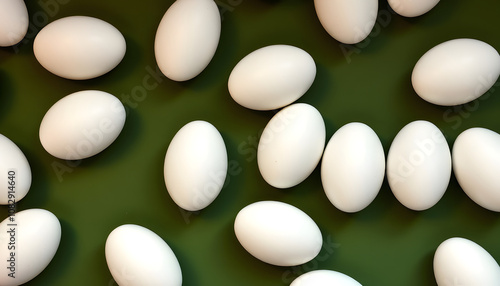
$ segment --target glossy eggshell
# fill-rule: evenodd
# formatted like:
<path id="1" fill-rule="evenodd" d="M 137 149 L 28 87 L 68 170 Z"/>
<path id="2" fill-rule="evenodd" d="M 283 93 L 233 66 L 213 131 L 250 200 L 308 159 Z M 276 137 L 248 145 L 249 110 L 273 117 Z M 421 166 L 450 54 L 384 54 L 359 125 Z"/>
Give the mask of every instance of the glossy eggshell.
<path id="1" fill-rule="evenodd" d="M 156 61 L 163 74 L 172 80 L 179 81 L 185 81 L 194 78 L 204 70 L 212 59 L 216 51 L 219 41 L 221 30 L 221 19 L 217 4 L 212 0 L 176 0 L 168 9 L 161 20 L 156 33 L 154 44 L 154 49 Z"/>
<path id="2" fill-rule="evenodd" d="M 391 190 L 400 203 L 413 210 L 419 211 L 428 209 L 435 205 L 443 196 L 448 186 L 451 175 L 451 152 L 444 136 L 441 132 L 435 125 L 428 121 L 418 120 L 410 123 L 403 127 L 398 133 L 391 144 L 388 154 L 387 161 L 387 177 Z"/>
<path id="3" fill-rule="evenodd" d="M 32 172 L 27 158 L 17 145 L 4 135 L 0 134 L 0 170 L 2 175 L 0 178 L 0 184 L 1 188 L 0 193 L 0 204 L 3 205 L 9 204 L 9 190 L 15 196 L 11 199 L 17 202 L 26 196 L 31 186 L 32 178 Z M 14 172 L 14 175 L 11 181 L 9 178 L 10 176 L 9 172 Z M 13 180 L 14 185 L 10 185 Z"/>
<path id="4" fill-rule="evenodd" d="M 353 122 L 345 125 L 336 131 L 329 141 L 324 152 L 321 165 L 321 179 L 324 190 L 328 198 L 333 205 L 344 212 L 356 212 L 361 210 L 368 206 L 376 197 L 380 189 L 384 179 L 385 171 L 385 157 L 383 147 L 377 135 L 370 127 L 365 124 L 357 122 Z"/>
<path id="5" fill-rule="evenodd" d="M 228 81 L 228 87 L 231 97 L 239 104 L 250 109 L 259 110 L 270 110 L 280 108 L 292 103 L 305 94 L 312 84 L 315 78 L 316 72 L 316 66 L 312 57 L 305 51 L 297 47 L 286 45 L 274 45 L 261 48 L 252 52 L 239 61 L 232 71 Z"/>
<path id="6" fill-rule="evenodd" d="M 378 7 L 378 0 L 314 0 L 315 9 L 320 22 L 325 30 L 336 40 L 345 44 L 355 44 L 364 40 L 371 32 L 377 19 Z"/>
<path id="7" fill-rule="evenodd" d="M 237 238 L 240 243 L 251 255 L 264 262 L 279 266 L 293 266 L 305 263 L 317 256 L 322 246 L 322 235 L 316 223 L 305 213 L 294 206 L 282 202 L 274 201 L 260 201 L 249 205 L 240 210 L 236 217 L 234 224 L 234 230 Z"/>
<path id="8" fill-rule="evenodd" d="M 294 280 L 289 286 L 361 286 L 361 284 L 354 279 L 347 275 L 336 271 L 328 270 L 314 270 L 301 275 Z"/>
<path id="9" fill-rule="evenodd" d="M 29 17 L 27 9 L 25 4 L 23 0 L 0 0 L 0 47 L 5 47 L 14 45 L 20 42 L 25 36 L 27 32 L 29 25 Z"/>
<path id="10" fill-rule="evenodd" d="M 413 69 L 411 80 L 415 92 L 423 99 L 429 102 L 437 105 L 450 106 L 463 104 L 474 100 L 482 95 L 494 85 L 500 74 L 500 56 L 497 51 L 493 47 L 486 43 L 475 39 L 466 39 L 464 38 L 447 41 L 436 46 L 425 53 L 417 62 Z"/>
<path id="11" fill-rule="evenodd" d="M 112 25 L 100 19 L 86 16 L 70 16 L 53 21 L 42 29 L 37 35 L 34 41 L 33 47 L 34 53 L 36 58 L 43 67 L 52 73 L 64 78 L 76 80 L 84 80 L 98 77 L 107 73 L 113 69 L 120 63 L 124 56 L 126 51 L 126 44 L 125 39 L 121 33 Z"/>
<path id="12" fill-rule="evenodd" d="M 257 152 L 257 161 L 260 172 L 265 181 L 276 188 L 287 188 L 295 186 L 304 180 L 311 174 L 318 164 L 320 160 L 324 149 L 326 137 L 326 128 L 322 117 L 318 110 L 309 104 L 301 103 L 297 103 L 286 107 L 274 115 L 264 129 L 259 141 Z"/>
<path id="13" fill-rule="evenodd" d="M 86 90 L 73 93 L 64 97 L 58 101 L 48 110 L 43 118 L 40 126 L 39 135 L 41 143 L 45 150 L 52 155 L 58 158 L 68 160 L 78 160 L 90 157 L 99 153 L 108 147 L 119 135 L 124 125 L 126 116 L 125 109 L 123 105 L 118 98 L 106 92 L 94 90 Z"/>
<path id="14" fill-rule="evenodd" d="M 174 253 L 167 243 L 159 236 L 152 231 L 142 226 L 131 224 L 126 224 L 118 227 L 113 230 L 106 239 L 105 248 L 105 256 L 108 267 L 115 281 L 118 285 L 125 286 L 161 285 L 170 286 L 178 286 L 182 285 L 182 274 L 180 265 Z"/>
<path id="15" fill-rule="evenodd" d="M 4 267 L 0 267 L 0 285 L 6 286 L 15 285 L 20 285 L 31 280 L 41 273 L 49 264 L 57 252 L 61 238 L 61 226 L 56 216 L 49 211 L 42 209 L 27 209 L 16 213 L 12 222 L 9 217 L 0 223 L 0 241 L 2 245 L 0 248 L 0 257 L 2 257 Z M 5 262 L 13 256 L 15 261 L 14 265 L 15 279 L 7 275 L 12 271 L 6 266 L 11 266 L 10 262 Z M 13 232 L 14 240 L 10 237 Z"/>
<path id="16" fill-rule="evenodd" d="M 492 211 L 500 212 L 500 178 L 499 174 L 500 166 L 500 134 L 485 128 L 471 128 L 462 132 L 457 138 L 454 143 L 452 153 L 454 174 L 461 187 L 468 196 L 475 202 L 481 206 Z"/>
<path id="17" fill-rule="evenodd" d="M 223 138 L 215 127 L 211 124 L 205 121 L 197 120 L 189 123 L 182 127 L 176 134 L 169 145 L 166 154 L 164 164 L 164 177 L 167 190 L 171 197 L 178 206 L 189 211 L 196 211 L 204 208 L 214 201 L 223 187 L 227 172 L 228 164 L 227 153 Z"/>
<path id="18" fill-rule="evenodd" d="M 434 275 L 438 286 L 459 285 L 474 285 L 489 286 L 500 285 L 500 267 L 493 257 L 483 248 L 473 241 L 464 238 L 454 237 L 444 241 L 440 244 L 435 252 L 433 262 Z"/>
<path id="19" fill-rule="evenodd" d="M 390 7 L 397 13 L 402 16 L 409 17 L 415 17 L 420 16 L 428 12 L 432 9 L 438 4 L 440 0 L 421 0 L 417 1 L 413 0 L 388 0 Z"/>

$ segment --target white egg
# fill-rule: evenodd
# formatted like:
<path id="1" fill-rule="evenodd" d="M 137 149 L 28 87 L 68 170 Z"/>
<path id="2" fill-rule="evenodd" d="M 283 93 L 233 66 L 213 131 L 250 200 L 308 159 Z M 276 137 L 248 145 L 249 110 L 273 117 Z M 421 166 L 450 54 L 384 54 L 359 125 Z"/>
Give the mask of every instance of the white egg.
<path id="1" fill-rule="evenodd" d="M 211 124 L 205 121 L 192 121 L 181 128 L 176 134 L 172 140 L 167 150 L 164 163 L 164 178 L 167 189 L 171 197 L 178 206 L 189 211 L 196 211 L 204 208 L 214 201 L 223 187 L 227 172 L 228 162 L 226 148 L 222 137 L 216 128 Z"/>
<path id="2" fill-rule="evenodd" d="M 414 210 L 425 210 L 435 205 L 441 198 L 444 194 L 448 186 L 451 175 L 451 154 L 448 145 L 444 136 L 438 128 L 433 124 L 427 121 L 418 120 L 410 123 L 401 129 L 393 141 L 388 152 L 387 165 L 387 176 L 389 183 L 391 189 L 398 201 L 407 207 Z"/>
<path id="3" fill-rule="evenodd" d="M 159 25 L 156 34 L 154 46 L 156 61 L 163 74 L 169 78 L 176 81 L 185 81 L 194 78 L 203 71 L 210 62 L 216 51 L 219 41 L 221 29 L 221 17 L 216 3 L 212 0 L 177 0 L 168 8 Z"/>
<path id="4" fill-rule="evenodd" d="M 349 276 L 342 273 L 336 271 L 326 270 L 314 270 L 301 275 L 294 280 L 289 286 L 333 286 L 331 285 L 340 286 L 361 286 L 361 284 Z"/>
<path id="5" fill-rule="evenodd" d="M 435 253 L 433 263 L 434 273 L 438 286 L 466 285 L 489 286 L 495 286 L 500 285 L 500 267 L 493 257 L 483 248 L 479 245 L 472 241 L 464 238 L 456 237 L 445 240 L 440 244 Z"/>
<path id="6" fill-rule="evenodd" d="M 117 285 L 126 286 L 160 285 L 171 286 L 178 286 L 182 285 L 182 272 L 178 261 L 174 253 L 167 243 L 159 236 L 152 231 L 142 226 L 130 224 L 125 224 L 114 229 L 109 235 L 105 244 L 105 255 L 108 267 Z"/>
<path id="7" fill-rule="evenodd" d="M 58 158 L 68 160 L 79 160 L 93 156 L 107 148 L 119 135 L 124 125 L 126 116 L 125 109 L 123 105 L 118 98 L 106 92 L 94 90 L 86 90 L 73 93 L 64 97 L 55 103 L 47 112 L 43 118 L 40 126 L 39 135 L 41 143 L 47 152 Z"/>
<path id="8" fill-rule="evenodd" d="M 234 230 L 237 238 L 240 243 L 251 255 L 264 262 L 279 266 L 295 266 L 308 262 L 318 255 L 322 246 L 322 235 L 316 223 L 305 213 L 296 207 L 282 202 L 274 201 L 260 201 L 249 205 L 240 210 L 236 217 L 234 225 Z"/>
<path id="9" fill-rule="evenodd" d="M 52 73 L 58 76 L 69 79 L 78 80 L 84 80 L 94 78 L 105 74 L 112 70 L 120 63 L 124 56 L 126 51 L 126 43 L 124 38 L 120 31 L 110 24 L 102 20 L 96 18 L 85 16 L 71 16 L 56 20 L 44 27 L 37 35 L 34 41 L 33 47 L 36 58 L 43 67 Z"/>
<path id="10" fill-rule="evenodd" d="M 274 115 L 264 129 L 259 141 L 257 153 L 258 166 L 261 174 L 267 183 L 277 188 L 288 188 L 296 185 L 303 181 L 311 174 L 318 164 L 320 160 L 324 149 L 326 137 L 326 131 L 324 122 L 322 117 L 318 110 L 309 104 L 301 103 L 297 103 L 286 107 Z"/>
<path id="11" fill-rule="evenodd" d="M 315 78 L 316 72 L 316 66 L 312 57 L 306 52 L 300 48 L 288 45 L 273 45 L 264 47 L 254 51 L 246 56 L 235 66 L 230 75 L 228 82 L 228 87 L 231 97 L 239 104 L 247 108 L 258 110 L 270 110 L 280 108 L 292 103 L 305 94 L 312 84 Z"/>
<path id="12" fill-rule="evenodd" d="M 475 39 L 454 39 L 440 44 L 432 48 L 421 57 L 416 64 L 413 70 L 411 79 L 414 90 L 420 97 L 429 102 L 437 105 L 450 106 L 462 104 L 472 101 L 479 97 L 491 88 L 497 80 L 500 74 L 500 56 L 497 51 L 493 47 L 486 43 Z"/>
<path id="13" fill-rule="evenodd" d="M 409 17 L 415 17 L 420 16 L 428 12 L 438 4 L 440 0 L 421 0 L 417 1 L 413 0 L 388 0 L 390 7 L 397 13 L 402 16 Z"/>
<path id="14" fill-rule="evenodd" d="M 4 135 L 0 134 L 0 169 L 2 173 L 0 177 L 0 184 L 1 188 L 0 193 L 0 205 L 13 204 L 19 201 L 26 196 L 30 188 L 32 180 L 32 175 L 30 166 L 28 161 L 24 154 L 17 145 Z"/>
<path id="15" fill-rule="evenodd" d="M 323 27 L 332 37 L 341 42 L 347 44 L 355 44 L 364 40 L 371 32 L 376 22 L 378 10 L 378 0 L 314 0 L 315 9 L 318 17 Z"/>
<path id="16" fill-rule="evenodd" d="M 20 42 L 25 36 L 27 32 L 29 25 L 29 18 L 27 9 L 25 4 L 23 0 L 0 0 L 0 47 L 5 47 L 14 45 Z"/>
<path id="17" fill-rule="evenodd" d="M 0 267 L 0 285 L 6 286 L 23 284 L 31 280 L 41 273 L 49 264 L 53 258 L 59 246 L 61 235 L 61 226 L 56 216 L 49 211 L 42 209 L 27 209 L 16 213 L 15 216 L 11 216 L 7 218 L 0 223 L 0 255 L 4 267 Z"/>
<path id="18" fill-rule="evenodd" d="M 344 212 L 356 212 L 361 210 L 368 206 L 375 198 L 379 191 L 383 182 L 385 173 L 385 157 L 383 147 L 376 133 L 368 126 L 362 123 L 354 122 L 345 125 L 336 131 L 329 141 L 324 152 L 321 167 L 321 178 L 324 190 L 328 198 L 333 205 Z"/>
<path id="19" fill-rule="evenodd" d="M 471 128 L 462 132 L 455 141 L 452 152 L 453 166 L 455 176 L 461 187 L 468 196 L 475 202 L 481 206 L 492 211 L 500 212 L 500 177 L 498 171 L 500 168 L 500 134 L 484 128 Z"/>

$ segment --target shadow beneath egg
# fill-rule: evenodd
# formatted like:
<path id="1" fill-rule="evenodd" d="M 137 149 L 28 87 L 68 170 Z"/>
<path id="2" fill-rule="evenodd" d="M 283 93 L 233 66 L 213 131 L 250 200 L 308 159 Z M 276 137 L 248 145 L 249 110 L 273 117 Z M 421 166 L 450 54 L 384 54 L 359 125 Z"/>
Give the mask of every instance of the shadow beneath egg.
<path id="1" fill-rule="evenodd" d="M 28 160 L 31 169 L 32 177 L 32 181 L 31 186 L 29 191 L 23 199 L 19 202 L 20 206 L 24 209 L 35 208 L 43 208 L 48 201 L 49 201 L 50 191 L 48 180 L 49 177 L 46 171 L 46 167 L 37 155 L 28 150 L 21 145 L 18 147 L 21 149 Z"/>
<path id="2" fill-rule="evenodd" d="M 419 266 L 419 271 L 417 272 L 421 275 L 419 275 L 421 278 L 420 285 L 437 285 L 436 282 L 433 269 L 433 265 L 434 253 L 432 252 L 433 253 L 428 253 L 425 257 L 421 262 Z"/>

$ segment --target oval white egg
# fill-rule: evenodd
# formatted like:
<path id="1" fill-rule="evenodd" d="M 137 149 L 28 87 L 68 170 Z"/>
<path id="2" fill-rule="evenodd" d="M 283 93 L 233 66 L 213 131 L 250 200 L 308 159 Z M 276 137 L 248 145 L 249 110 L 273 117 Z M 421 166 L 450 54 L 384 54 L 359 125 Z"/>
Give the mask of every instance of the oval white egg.
<path id="1" fill-rule="evenodd" d="M 5 47 L 14 45 L 20 42 L 25 36 L 27 32 L 29 25 L 29 17 L 27 9 L 25 4 L 23 0 L 0 0 L 0 47 Z"/>
<path id="2" fill-rule="evenodd" d="M 178 206 L 189 211 L 196 211 L 204 208 L 214 201 L 223 187 L 227 172 L 228 164 L 227 153 L 225 145 L 222 137 L 216 128 L 211 124 L 205 121 L 198 120 L 190 122 L 181 128 L 176 134 L 169 145 L 166 154 L 164 164 L 164 177 L 167 190 L 171 197 Z"/>
<path id="3" fill-rule="evenodd" d="M 500 267 L 493 257 L 483 248 L 475 242 L 464 238 L 455 237 L 446 240 L 440 244 L 435 253 L 433 263 L 434 273 L 438 286 L 457 285 L 500 285 Z"/>
<path id="4" fill-rule="evenodd" d="M 0 267 L 0 285 L 8 286 L 13 285 L 21 285 L 31 280 L 41 273 L 49 264 L 53 258 L 59 246 L 61 235 L 61 226 L 56 216 L 49 211 L 42 209 L 27 209 L 16 213 L 15 216 L 8 217 L 0 223 L 0 255 L 4 267 Z"/>
<path id="5" fill-rule="evenodd" d="M 492 211 L 500 212 L 500 177 L 498 173 L 500 169 L 500 134 L 488 129 L 482 128 L 471 128 L 462 132 L 454 142 L 452 154 L 454 174 L 461 187 L 468 196 L 475 202 L 481 206 Z"/>
<path id="6" fill-rule="evenodd" d="M 288 45 L 274 45 L 264 47 L 254 51 L 246 56 L 233 68 L 228 81 L 228 87 L 231 97 L 239 104 L 247 108 L 258 110 L 270 110 L 280 108 L 292 103 L 305 94 L 312 84 L 315 78 L 316 72 L 316 66 L 312 57 L 306 52 L 300 48 Z"/>
<path id="7" fill-rule="evenodd" d="M 451 154 L 448 145 L 444 136 L 438 128 L 432 123 L 427 121 L 420 120 L 409 123 L 401 129 L 394 139 L 389 150 L 387 160 L 387 177 L 391 189 L 397 200 L 407 207 L 414 210 L 425 210 L 435 205 L 441 198 L 444 194 L 448 186 L 451 175 Z"/>
<path id="8" fill-rule="evenodd" d="M 90 157 L 99 153 L 108 147 L 119 135 L 124 125 L 126 116 L 125 109 L 123 105 L 118 98 L 106 92 L 94 90 L 86 90 L 73 93 L 64 97 L 55 103 L 47 112 L 43 118 L 40 126 L 39 135 L 41 143 L 47 152 L 58 158 L 68 160 L 78 160 Z"/>
<path id="9" fill-rule="evenodd" d="M 260 201 L 249 205 L 240 210 L 236 217 L 234 225 L 234 230 L 237 238 L 240 243 L 251 255 L 264 262 L 279 266 L 293 266 L 305 263 L 317 256 L 321 249 L 322 245 L 322 235 L 316 223 L 305 213 L 296 207 L 282 202 L 274 201 Z"/>
<path id="10" fill-rule="evenodd" d="M 120 31 L 110 24 L 100 19 L 86 16 L 71 16 L 56 20 L 44 27 L 37 35 L 34 41 L 33 47 L 36 58 L 43 67 L 52 73 L 58 76 L 69 79 L 78 80 L 84 80 L 94 78 L 105 74 L 112 70 L 120 63 L 124 56 L 126 51 L 126 43 L 124 38 Z"/>
<path id="11" fill-rule="evenodd" d="M 383 147 L 377 135 L 370 127 L 362 123 L 354 122 L 345 125 L 338 129 L 328 142 L 324 152 L 321 167 L 321 178 L 324 190 L 328 198 L 333 205 L 344 212 L 356 212 L 361 210 L 368 206 L 376 197 L 380 189 L 384 179 L 385 171 L 385 157 Z"/>
<path id="12" fill-rule="evenodd" d="M 475 39 L 454 39 L 440 44 L 434 47 L 424 54 L 417 62 L 413 70 L 411 79 L 414 90 L 421 98 L 431 103 L 439 105 L 448 106 L 463 104 L 474 100 L 482 95 L 494 85 L 500 74 L 500 56 L 497 51 L 493 47 L 486 43 Z"/>
<path id="13" fill-rule="evenodd" d="M 0 179 L 1 192 L 0 193 L 0 205 L 13 204 L 19 201 L 26 196 L 31 186 L 32 178 L 32 172 L 27 158 L 17 145 L 4 135 L 0 134 L 0 169 L 2 172 Z"/>
<path id="14" fill-rule="evenodd" d="M 361 286 L 361 284 L 354 279 L 349 276 L 339 272 L 330 270 L 314 270 L 301 275 L 294 280 L 289 286 L 333 286 L 331 285 L 340 286 Z"/>
<path id="15" fill-rule="evenodd" d="M 304 180 L 311 174 L 318 164 L 320 160 L 324 149 L 326 137 L 326 128 L 322 117 L 318 110 L 309 104 L 301 103 L 297 103 L 286 107 L 274 115 L 264 129 L 259 141 L 257 152 L 257 160 L 260 173 L 266 182 L 277 188 L 287 188 L 295 186 Z"/>
<path id="16" fill-rule="evenodd" d="M 407 17 L 415 17 L 420 16 L 428 12 L 438 4 L 440 0 L 422 0 L 418 1 L 410 0 L 388 0 L 390 7 L 397 13 L 402 16 Z"/>
<path id="17" fill-rule="evenodd" d="M 178 286 L 182 285 L 182 274 L 180 265 L 174 253 L 167 243 L 159 236 L 152 231 L 142 226 L 130 224 L 126 224 L 118 227 L 113 230 L 106 239 L 105 248 L 105 255 L 107 264 L 115 282 L 119 285 L 135 286 L 150 285 L 161 285 Z"/>
<path id="18" fill-rule="evenodd" d="M 221 17 L 216 3 L 212 0 L 176 0 L 168 9 L 161 20 L 156 33 L 154 48 L 156 61 L 162 73 L 170 79 L 177 81 L 185 81 L 194 78 L 203 71 L 210 62 L 216 51 L 219 41 L 221 29 Z"/>
<path id="19" fill-rule="evenodd" d="M 355 44 L 364 40 L 371 32 L 376 22 L 378 10 L 378 0 L 314 0 L 315 9 L 320 22 L 324 29 L 334 38 L 338 41 L 347 44 Z"/>

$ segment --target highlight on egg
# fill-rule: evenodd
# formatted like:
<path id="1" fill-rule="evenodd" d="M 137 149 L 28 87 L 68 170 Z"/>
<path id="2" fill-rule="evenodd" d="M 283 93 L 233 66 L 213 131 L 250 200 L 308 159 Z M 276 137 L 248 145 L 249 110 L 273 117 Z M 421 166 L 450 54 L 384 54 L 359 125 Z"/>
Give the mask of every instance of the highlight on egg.
<path id="1" fill-rule="evenodd" d="M 219 41 L 221 30 L 221 19 L 218 7 L 214 0 L 176 0 L 168 9 L 159 23 L 154 42 L 154 51 L 157 64 L 163 74 L 170 79 L 176 81 L 187 81 L 199 75 L 208 65 L 215 54 Z"/>
<path id="2" fill-rule="evenodd" d="M 459 237 L 454 237 L 446 240 L 439 245 L 434 254 L 433 263 L 434 275 L 438 286 L 459 285 L 500 285 L 500 267 L 495 259 L 482 247 L 478 244 L 468 239 Z"/>
<path id="3" fill-rule="evenodd" d="M 436 105 L 449 106 L 464 104 L 474 100 L 478 98 L 490 89 L 495 83 L 499 77 L 500 73 L 500 56 L 496 49 L 490 45 L 480 40 L 464 38 L 447 41 L 437 45 L 428 51 L 418 60 L 413 69 L 411 77 L 411 83 L 416 93 L 423 99 Z"/>
<path id="4" fill-rule="evenodd" d="M 57 217 L 50 211 L 43 209 L 27 209 L 18 212 L 13 216 L 9 216 L 0 223 L 0 240 L 3 244 L 0 248 L 0 256 L 3 262 L 3 267 L 0 267 L 0 285 L 7 286 L 21 285 L 31 280 L 40 274 L 50 263 L 58 250 L 61 238 L 61 226 Z"/>
<path id="5" fill-rule="evenodd" d="M 53 156 L 61 159 L 70 160 L 78 160 L 87 158 L 95 155 L 103 151 L 113 143 L 121 132 L 124 126 L 126 117 L 125 109 L 120 100 L 113 95 L 104 91 L 92 90 L 84 90 L 67 95 L 55 103 L 45 114 L 40 125 L 39 134 L 40 141 L 44 149 Z"/>
<path id="6" fill-rule="evenodd" d="M 271 45 L 253 51 L 238 62 L 231 72 L 228 82 L 228 89 L 231 96 L 238 104 L 247 108 L 257 110 L 269 110 L 281 108 L 292 103 L 305 94 L 312 84 L 316 75 L 316 66 L 313 58 L 305 51 L 297 47 L 288 45 Z"/>
<path id="7" fill-rule="evenodd" d="M 65 78 L 75 80 L 85 80 L 95 78 L 103 75 L 109 72 L 113 69 L 121 62 L 125 55 L 126 49 L 126 44 L 125 39 L 119 30 L 107 22 L 94 17 L 84 16 L 69 16 L 54 21 L 45 26 L 36 36 L 33 45 L 33 50 L 36 58 L 43 67 L 55 75 Z"/>
<path id="8" fill-rule="evenodd" d="M 15 45 L 19 43 L 26 35 L 28 30 L 29 24 L 29 17 L 27 9 L 24 0 L 0 0 L 0 47 L 6 47 Z"/>
<path id="9" fill-rule="evenodd" d="M 114 229 L 108 236 L 105 243 L 105 256 L 107 264 L 113 278 L 118 285 L 136 286 L 151 285 L 159 285 L 178 286 L 182 285 L 182 273 L 180 265 L 174 253 L 168 244 L 159 236 L 154 232 L 142 226 L 131 224 L 124 224 Z"/>
<path id="10" fill-rule="evenodd" d="M 371 32 L 377 20 L 378 6 L 378 0 L 314 0 L 314 4 L 317 16 L 321 24 L 328 34 L 338 41 L 347 44 L 356 44 L 363 41 Z"/>
<path id="11" fill-rule="evenodd" d="M 278 188 L 289 188 L 299 184 L 303 181 L 314 171 L 320 160 L 324 149 L 326 137 L 326 128 L 321 113 L 314 107 L 305 103 L 295 103 L 284 108 L 274 115 L 265 127 L 259 140 L 257 151 L 257 160 L 259 171 L 266 182 L 272 186 Z"/>
<path id="12" fill-rule="evenodd" d="M 451 176 L 452 165 L 451 158 L 451 153 L 447 142 L 441 131 L 431 122 L 422 120 L 418 120 L 409 123 L 400 130 L 391 144 L 387 158 L 387 168 L 386 173 L 390 188 L 398 201 L 408 208 L 413 210 L 420 211 L 428 209 L 435 205 L 443 196 L 448 186 Z"/>
<path id="13" fill-rule="evenodd" d="M 498 173 L 500 169 L 500 134 L 486 128 L 475 127 L 466 130 L 459 134 L 453 145 L 452 154 L 453 168 L 455 176 L 460 186 L 470 199 L 479 205 L 491 211 L 500 212 L 500 177 Z"/>
<path id="14" fill-rule="evenodd" d="M 287 203 L 275 201 L 259 201 L 246 206 L 238 212 L 234 224 L 234 230 L 237 239 L 246 251 L 256 258 L 262 261 L 273 265 L 282 266 L 294 266 L 307 263 L 318 255 L 321 249 L 323 241 L 321 231 L 314 221 L 304 212 L 298 208 Z"/>
<path id="15" fill-rule="evenodd" d="M 22 151 L 17 145 L 4 135 L 0 134 L 0 169 L 5 171 L 5 176 L 0 176 L 0 205 L 10 205 L 14 206 L 15 204 L 26 196 L 30 189 L 32 181 L 32 173 L 30 165 L 26 157 Z"/>
<path id="16" fill-rule="evenodd" d="M 227 153 L 224 141 L 221 135 L 214 125 L 208 122 L 200 120 L 196 120 L 188 123 L 181 128 L 175 135 L 169 145 L 165 156 L 164 165 L 164 178 L 167 190 L 170 196 L 179 207 L 189 211 L 198 211 L 210 205 L 216 198 L 223 188 L 227 173 L 228 165 Z"/>
<path id="17" fill-rule="evenodd" d="M 301 275 L 294 280 L 289 286 L 362 286 L 359 282 L 347 275 L 337 271 L 329 270 L 314 270 Z"/>
<path id="18" fill-rule="evenodd" d="M 383 147 L 376 133 L 366 124 L 357 122 L 353 122 L 345 125 L 338 129 L 330 139 L 326 147 L 322 158 L 321 167 L 321 179 L 324 191 L 330 201 L 334 206 L 342 211 L 351 213 L 360 211 L 368 206 L 375 198 L 379 192 L 383 182 L 385 173 L 385 156 Z"/>

